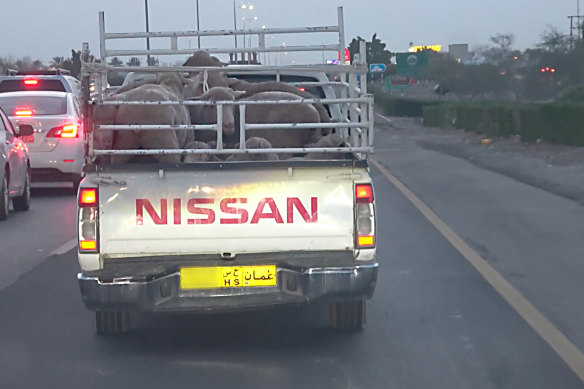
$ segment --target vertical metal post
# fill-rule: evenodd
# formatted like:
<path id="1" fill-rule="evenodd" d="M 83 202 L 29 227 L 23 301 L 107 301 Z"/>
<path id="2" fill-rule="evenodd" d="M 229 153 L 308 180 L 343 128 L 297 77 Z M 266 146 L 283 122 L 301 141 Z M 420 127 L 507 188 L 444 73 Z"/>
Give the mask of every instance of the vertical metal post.
<path id="1" fill-rule="evenodd" d="M 199 8 L 199 0 L 196 0 L 196 4 L 197 22 L 197 32 L 200 33 L 200 27 Z M 197 36 L 198 42 L 198 49 L 202 48 L 201 47 L 201 40 L 200 36 L 201 35 Z"/>
<path id="2" fill-rule="evenodd" d="M 236 4 L 235 0 L 233 0 L 233 14 L 234 26 L 234 30 L 237 31 L 237 21 L 236 8 Z M 235 48 L 239 47 L 238 46 L 237 43 L 237 35 L 235 32 L 234 37 Z M 237 61 L 237 58 L 236 59 Z"/>
<path id="3" fill-rule="evenodd" d="M 368 113 L 369 119 L 368 117 L 369 123 L 369 147 L 373 148 L 374 138 L 374 100 L 373 96 L 370 96 L 368 105 L 369 105 Z"/>
<path id="4" fill-rule="evenodd" d="M 217 133 L 217 150 L 222 150 L 223 148 L 223 112 L 224 106 L 222 103 L 218 103 L 217 106 L 217 123 L 216 127 Z"/>
<path id="5" fill-rule="evenodd" d="M 366 41 L 360 41 L 360 47 L 359 47 L 361 62 L 363 65 L 367 66 Z M 360 75 L 360 88 L 363 94 L 367 94 L 367 73 L 365 73 Z"/>
<path id="6" fill-rule="evenodd" d="M 145 18 L 146 28 L 146 32 L 149 33 L 149 23 L 148 0 L 145 0 Z M 147 42 L 147 47 L 148 53 L 150 50 L 150 41 L 149 37 L 146 38 Z M 150 66 L 150 62 L 151 62 L 149 53 L 147 56 L 147 66 Z"/>
<path id="7" fill-rule="evenodd" d="M 240 149 L 245 150 L 246 148 L 246 106 L 245 104 L 241 104 L 239 105 L 240 115 Z"/>
<path id="8" fill-rule="evenodd" d="M 345 52 L 346 44 L 345 40 L 344 21 L 344 16 L 343 7 L 341 6 L 339 7 L 338 8 L 338 17 L 339 39 L 339 51 L 341 60 L 344 65 L 345 59 Z"/>
<path id="9" fill-rule="evenodd" d="M 99 22 L 100 44 L 100 59 L 103 64 L 107 64 L 107 54 L 105 32 L 105 19 L 104 12 L 100 10 L 99 15 Z M 105 90 L 107 86 L 107 72 L 102 72 L 96 80 L 96 87 L 98 100 L 102 100 Z"/>
<path id="10" fill-rule="evenodd" d="M 106 63 L 106 49 L 105 28 L 105 21 L 104 12 L 100 10 L 99 14 L 99 18 L 98 23 L 99 23 L 100 45 L 100 59 L 102 63 Z"/>

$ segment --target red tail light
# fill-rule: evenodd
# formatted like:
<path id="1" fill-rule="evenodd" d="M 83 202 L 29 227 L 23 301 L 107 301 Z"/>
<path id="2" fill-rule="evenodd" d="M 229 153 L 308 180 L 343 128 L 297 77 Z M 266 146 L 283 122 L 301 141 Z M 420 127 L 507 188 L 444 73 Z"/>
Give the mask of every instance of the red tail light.
<path id="1" fill-rule="evenodd" d="M 357 184 L 355 187 L 355 228 L 356 248 L 371 249 L 375 247 L 375 211 L 373 201 L 373 189 L 371 184 Z"/>
<path id="2" fill-rule="evenodd" d="M 82 207 L 96 207 L 98 203 L 98 193 L 96 188 L 82 188 L 79 193 L 79 206 Z"/>
<path id="3" fill-rule="evenodd" d="M 304 92 L 307 90 L 305 88 L 301 87 L 299 89 L 300 92 Z"/>
<path id="4" fill-rule="evenodd" d="M 17 108 L 14 112 L 14 116 L 23 117 L 31 117 L 33 112 L 32 111 L 31 109 L 27 108 Z"/>
<path id="5" fill-rule="evenodd" d="M 99 232 L 98 223 L 99 216 L 98 201 L 98 188 L 80 188 L 78 202 L 79 202 L 78 215 L 78 234 L 79 252 L 84 253 L 95 253 L 99 252 L 99 241 L 98 236 Z"/>
<path id="6" fill-rule="evenodd" d="M 55 127 L 49 130 L 46 135 L 47 138 L 79 138 L 78 130 L 78 126 L 75 124 L 66 124 L 66 125 Z"/>
<path id="7" fill-rule="evenodd" d="M 356 202 L 359 203 L 372 203 L 373 201 L 373 195 L 372 186 L 369 184 L 357 184 L 355 187 L 355 192 Z"/>
<path id="8" fill-rule="evenodd" d="M 24 79 L 23 81 L 25 85 L 30 86 L 37 86 L 38 84 L 38 80 L 36 79 Z"/>

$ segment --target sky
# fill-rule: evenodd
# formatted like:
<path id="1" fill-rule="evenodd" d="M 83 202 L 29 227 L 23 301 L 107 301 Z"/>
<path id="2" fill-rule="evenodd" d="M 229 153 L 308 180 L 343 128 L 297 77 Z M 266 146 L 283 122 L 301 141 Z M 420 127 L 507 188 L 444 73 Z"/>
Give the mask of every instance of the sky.
<path id="1" fill-rule="evenodd" d="M 337 21 L 336 6 L 344 6 L 347 43 L 358 34 L 368 40 L 375 32 L 387 44 L 390 51 L 407 51 L 410 41 L 417 45 L 467 43 L 472 46 L 489 44 L 489 37 L 499 33 L 513 33 L 516 37 L 514 48 L 525 49 L 539 42 L 541 34 L 549 24 L 566 34 L 570 33 L 567 15 L 576 15 L 578 0 L 285 0 L 246 0 L 254 5 L 253 13 L 248 12 L 247 17 L 258 16 L 255 22 L 248 21 L 246 27 L 287 27 L 335 25 Z M 47 62 L 54 56 L 71 56 L 71 49 L 80 50 L 82 42 L 89 42 L 93 53 L 99 53 L 98 11 L 105 11 L 106 32 L 136 32 L 145 30 L 144 0 L 54 0 L 50 1 L 30 0 L 0 0 L 0 56 L 27 56 Z M 196 0 L 149 0 L 150 31 L 196 30 Z M 233 29 L 233 0 L 199 0 L 201 29 Z M 279 36 L 271 38 L 268 43 L 306 44 L 335 43 L 335 36 L 330 34 L 309 37 L 305 35 L 296 37 Z M 233 46 L 233 38 L 202 38 L 203 47 Z M 138 42 L 116 41 L 110 48 L 140 48 L 146 46 L 143 40 Z M 196 41 L 179 40 L 179 48 L 196 48 Z M 169 46 L 167 39 L 152 42 L 153 47 Z M 238 27 L 241 28 L 242 10 L 238 10 Z M 285 60 L 291 62 L 298 54 L 290 55 Z M 335 53 L 327 53 L 326 58 L 336 57 Z M 581 0 L 581 12 L 584 13 L 584 1 Z M 236 0 L 237 7 L 244 3 L 240 0 Z"/>

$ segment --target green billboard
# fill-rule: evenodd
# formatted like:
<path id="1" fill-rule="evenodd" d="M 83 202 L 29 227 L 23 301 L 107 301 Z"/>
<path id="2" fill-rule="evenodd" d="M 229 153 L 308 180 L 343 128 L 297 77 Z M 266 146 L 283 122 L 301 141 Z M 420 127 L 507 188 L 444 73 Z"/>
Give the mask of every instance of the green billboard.
<path id="1" fill-rule="evenodd" d="M 406 75 L 418 80 L 426 78 L 427 71 L 429 60 L 427 51 L 423 51 L 417 52 L 396 53 L 396 63 L 397 61 L 396 74 L 399 75 L 406 76 Z"/>

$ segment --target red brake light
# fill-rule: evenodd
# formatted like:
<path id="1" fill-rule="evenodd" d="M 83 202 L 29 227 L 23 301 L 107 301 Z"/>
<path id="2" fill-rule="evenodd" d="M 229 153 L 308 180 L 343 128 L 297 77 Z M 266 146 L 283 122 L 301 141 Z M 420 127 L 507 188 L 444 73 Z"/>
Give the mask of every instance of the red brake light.
<path id="1" fill-rule="evenodd" d="M 369 184 L 357 184 L 355 187 L 355 192 L 356 202 L 359 203 L 372 203 L 373 201 L 373 195 L 372 186 Z"/>
<path id="2" fill-rule="evenodd" d="M 80 190 L 79 197 L 79 206 L 82 207 L 96 207 L 98 203 L 98 197 L 97 189 L 95 188 L 83 188 Z"/>
<path id="3" fill-rule="evenodd" d="M 301 87 L 299 89 L 300 92 L 304 92 L 307 90 L 305 88 Z"/>
<path id="4" fill-rule="evenodd" d="M 62 126 L 53 128 L 47 132 L 46 137 L 49 138 L 78 138 L 78 126 L 75 124 L 67 124 Z"/>
<path id="5" fill-rule="evenodd" d="M 31 109 L 27 108 L 18 108 L 14 111 L 14 115 L 20 117 L 31 117 L 33 112 L 32 111 Z"/>
<path id="6" fill-rule="evenodd" d="M 36 79 L 24 79 L 23 81 L 25 85 L 31 86 L 35 86 L 38 85 L 38 80 Z"/>

